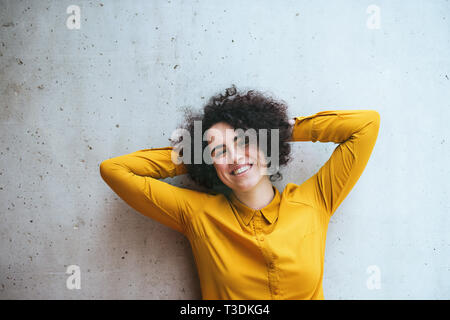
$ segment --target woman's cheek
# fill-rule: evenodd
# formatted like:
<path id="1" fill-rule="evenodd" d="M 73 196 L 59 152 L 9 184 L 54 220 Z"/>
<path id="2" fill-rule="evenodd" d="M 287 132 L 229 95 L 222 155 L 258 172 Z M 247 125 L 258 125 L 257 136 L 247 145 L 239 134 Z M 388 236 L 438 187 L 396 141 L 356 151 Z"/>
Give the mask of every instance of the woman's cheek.
<path id="1" fill-rule="evenodd" d="M 222 175 L 220 176 L 225 176 L 227 172 L 227 166 L 222 164 L 216 164 L 216 170 Z"/>

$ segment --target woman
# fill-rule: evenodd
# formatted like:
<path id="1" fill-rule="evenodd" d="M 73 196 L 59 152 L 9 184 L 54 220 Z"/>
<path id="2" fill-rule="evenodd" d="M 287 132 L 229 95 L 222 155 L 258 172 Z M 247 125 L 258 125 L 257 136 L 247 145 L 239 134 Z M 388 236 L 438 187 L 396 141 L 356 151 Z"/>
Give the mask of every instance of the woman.
<path id="1" fill-rule="evenodd" d="M 206 163 L 202 156 L 201 164 L 194 161 L 174 162 L 171 157 L 174 146 L 142 150 L 103 161 L 99 168 L 103 179 L 122 199 L 139 212 L 183 234 L 189 239 L 198 271 L 203 299 L 325 299 L 322 285 L 326 235 L 329 220 L 360 177 L 369 159 L 377 138 L 380 120 L 379 112 L 372 110 L 350 110 L 322 111 L 310 116 L 287 117 L 287 105 L 252 90 L 244 94 L 238 94 L 234 85 L 225 94 L 212 97 L 204 108 L 202 114 L 187 114 L 185 129 L 194 136 L 194 121 L 202 121 L 202 151 L 207 150 L 212 162 Z M 226 135 L 224 131 L 240 129 L 269 129 L 278 131 L 279 165 L 286 165 L 290 160 L 290 143 L 295 141 L 330 142 L 339 143 L 329 159 L 312 177 L 299 184 L 289 182 L 281 193 L 272 183 L 280 174 L 267 175 L 269 162 L 266 155 L 271 154 L 271 134 L 267 135 L 267 152 L 262 151 L 260 141 L 251 144 L 241 135 Z M 186 174 L 206 191 L 176 187 L 158 179 Z M 185 159 L 194 159 L 192 151 Z M 185 156 L 181 150 L 177 156 Z M 179 145 L 180 141 L 171 141 Z"/>

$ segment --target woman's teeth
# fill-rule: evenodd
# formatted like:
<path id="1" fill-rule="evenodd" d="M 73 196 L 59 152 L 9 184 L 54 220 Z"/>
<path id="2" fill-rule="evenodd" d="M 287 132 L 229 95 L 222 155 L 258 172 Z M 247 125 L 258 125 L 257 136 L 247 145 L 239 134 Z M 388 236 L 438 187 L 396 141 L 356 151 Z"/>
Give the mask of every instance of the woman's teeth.
<path id="1" fill-rule="evenodd" d="M 238 175 L 244 172 L 245 172 L 250 169 L 251 165 L 246 165 L 248 166 L 242 167 L 232 172 L 233 175 Z"/>

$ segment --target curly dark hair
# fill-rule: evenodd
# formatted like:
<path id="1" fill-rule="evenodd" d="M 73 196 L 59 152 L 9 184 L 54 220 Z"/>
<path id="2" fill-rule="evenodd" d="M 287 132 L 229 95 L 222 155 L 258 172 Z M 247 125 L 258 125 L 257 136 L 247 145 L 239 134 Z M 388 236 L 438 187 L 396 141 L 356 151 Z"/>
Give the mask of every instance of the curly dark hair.
<path id="1" fill-rule="evenodd" d="M 253 127 L 258 133 L 258 129 L 267 129 L 267 154 L 271 155 L 271 129 L 279 129 L 279 166 L 285 165 L 293 159 L 290 157 L 291 147 L 288 142 L 291 137 L 292 126 L 289 122 L 289 117 L 287 114 L 287 105 L 283 100 L 277 101 L 270 97 L 266 97 L 263 93 L 253 90 L 251 90 L 246 93 L 239 93 L 234 84 L 225 90 L 225 95 L 219 94 L 211 97 L 203 108 L 203 112 L 195 111 L 190 108 L 185 108 L 184 122 L 179 128 L 186 130 L 190 133 L 190 137 L 194 137 L 194 121 L 201 121 L 202 137 L 206 131 L 215 124 L 219 122 L 226 122 L 235 129 L 242 128 L 244 131 Z M 210 191 L 229 194 L 232 190 L 222 182 L 217 175 L 214 165 L 206 163 L 202 157 L 200 164 L 194 164 L 194 152 L 190 152 L 190 163 L 183 163 L 187 168 L 187 172 L 190 179 L 200 186 Z M 282 179 L 282 175 L 279 171 L 269 176 L 271 182 Z M 170 139 L 172 146 L 179 144 L 183 137 L 179 137 L 175 140 Z M 208 141 L 202 141 L 202 152 L 208 145 Z M 191 139 L 191 150 L 194 150 L 194 139 Z M 183 155 L 182 149 L 178 154 Z"/>

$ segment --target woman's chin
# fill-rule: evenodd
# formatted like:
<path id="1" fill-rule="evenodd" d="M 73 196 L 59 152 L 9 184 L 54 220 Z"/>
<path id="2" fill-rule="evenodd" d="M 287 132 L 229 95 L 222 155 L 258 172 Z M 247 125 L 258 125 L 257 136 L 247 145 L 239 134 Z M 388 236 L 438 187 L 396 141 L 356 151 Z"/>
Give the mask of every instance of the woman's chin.
<path id="1" fill-rule="evenodd" d="M 234 181 L 232 189 L 234 190 L 238 190 L 242 192 L 244 192 L 248 191 L 252 189 L 258 184 L 259 180 L 260 179 L 256 179 L 256 177 L 250 177 L 246 179 L 244 179 L 241 181 Z"/>

